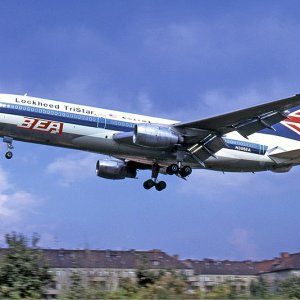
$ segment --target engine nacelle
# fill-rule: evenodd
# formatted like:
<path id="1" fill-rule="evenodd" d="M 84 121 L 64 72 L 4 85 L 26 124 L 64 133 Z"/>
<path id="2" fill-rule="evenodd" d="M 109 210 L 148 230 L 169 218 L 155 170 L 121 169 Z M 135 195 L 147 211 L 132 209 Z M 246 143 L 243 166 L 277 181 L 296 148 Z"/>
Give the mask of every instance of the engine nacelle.
<path id="1" fill-rule="evenodd" d="M 133 142 L 134 144 L 145 147 L 162 148 L 168 148 L 173 146 L 179 143 L 182 138 L 167 127 L 159 125 L 147 124 L 138 124 L 134 126 Z"/>
<path id="2" fill-rule="evenodd" d="M 96 175 L 103 178 L 110 179 L 120 179 L 131 178 L 135 178 L 137 174 L 137 170 L 133 168 L 128 168 L 125 162 L 124 162 L 120 160 L 98 160 L 96 166 Z"/>

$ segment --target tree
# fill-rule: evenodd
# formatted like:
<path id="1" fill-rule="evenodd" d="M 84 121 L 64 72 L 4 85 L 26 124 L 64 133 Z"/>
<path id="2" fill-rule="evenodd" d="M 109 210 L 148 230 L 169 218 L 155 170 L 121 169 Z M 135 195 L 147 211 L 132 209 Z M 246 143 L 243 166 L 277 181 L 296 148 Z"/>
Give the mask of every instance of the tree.
<path id="1" fill-rule="evenodd" d="M 189 300 L 192 296 L 187 294 L 187 285 L 182 278 L 173 272 L 161 272 L 157 273 L 149 271 L 146 273 L 147 277 L 143 276 L 148 280 L 142 280 L 143 283 L 147 282 L 147 284 L 139 284 L 140 287 L 137 293 L 137 298 L 146 299 L 183 299 L 187 297 Z"/>
<path id="2" fill-rule="evenodd" d="M 10 298 L 16 299 L 25 298 L 39 298 L 42 296 L 43 290 L 47 285 L 52 282 L 52 278 L 45 263 L 41 252 L 37 245 L 40 239 L 38 235 L 33 235 L 30 242 L 27 239 L 23 234 L 18 234 L 13 232 L 10 234 L 6 234 L 5 237 L 6 243 L 8 247 L 3 254 L 0 264 L 0 295 Z"/>
<path id="3" fill-rule="evenodd" d="M 224 283 L 216 285 L 212 288 L 214 289 L 206 295 L 207 299 L 234 299 L 236 296 L 236 294 L 234 290 L 232 285 L 229 283 Z"/>
<path id="4" fill-rule="evenodd" d="M 158 276 L 155 272 L 140 268 L 136 273 L 137 281 L 139 287 L 146 287 L 155 283 L 155 282 L 158 278 Z"/>
<path id="5" fill-rule="evenodd" d="M 85 298 L 86 294 L 86 289 L 82 282 L 81 275 L 76 272 L 72 272 L 71 276 L 70 277 L 70 285 L 67 290 L 66 294 L 66 298 L 69 299 L 81 299 Z"/>
<path id="6" fill-rule="evenodd" d="M 121 278 L 120 281 L 119 286 L 120 284 L 120 289 L 123 290 L 125 295 L 129 297 L 133 297 L 138 290 L 137 284 L 136 284 L 135 280 L 134 280 L 130 278 Z"/>
<path id="7" fill-rule="evenodd" d="M 267 298 L 268 292 L 268 285 L 266 281 L 261 277 L 259 277 L 258 281 L 254 281 L 252 280 L 250 284 L 250 291 L 251 295 L 255 297 L 256 298 Z"/>
<path id="8" fill-rule="evenodd" d="M 293 277 L 287 279 L 281 282 L 279 286 L 281 294 L 283 294 L 285 297 L 292 298 L 300 299 L 300 277 L 293 276 Z"/>

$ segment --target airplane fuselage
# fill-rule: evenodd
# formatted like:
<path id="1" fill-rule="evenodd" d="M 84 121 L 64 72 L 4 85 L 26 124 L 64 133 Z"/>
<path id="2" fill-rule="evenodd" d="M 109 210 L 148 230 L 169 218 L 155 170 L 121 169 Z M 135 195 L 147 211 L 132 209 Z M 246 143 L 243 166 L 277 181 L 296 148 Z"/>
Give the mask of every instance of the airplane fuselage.
<path id="1" fill-rule="evenodd" d="M 114 156 L 126 160 L 130 160 L 151 165 L 155 163 L 166 167 L 177 162 L 176 150 L 168 149 L 152 148 L 120 143 L 114 139 L 115 134 L 132 132 L 136 124 L 161 124 L 165 126 L 171 126 L 178 123 L 177 121 L 97 108 L 75 104 L 26 96 L 5 94 L 0 94 L 0 136 L 9 137 L 15 140 L 76 149 Z M 283 136 L 259 132 L 252 134 L 247 138 L 240 135 L 236 130 L 222 136 L 226 146 L 205 161 L 205 168 L 227 172 L 253 172 L 267 170 L 281 170 L 300 163 L 300 159 L 275 161 L 269 155 L 278 149 L 289 151 L 300 148 L 300 142 Z M 204 168 L 190 157 L 185 157 L 183 163 L 189 165 L 193 168 Z"/>

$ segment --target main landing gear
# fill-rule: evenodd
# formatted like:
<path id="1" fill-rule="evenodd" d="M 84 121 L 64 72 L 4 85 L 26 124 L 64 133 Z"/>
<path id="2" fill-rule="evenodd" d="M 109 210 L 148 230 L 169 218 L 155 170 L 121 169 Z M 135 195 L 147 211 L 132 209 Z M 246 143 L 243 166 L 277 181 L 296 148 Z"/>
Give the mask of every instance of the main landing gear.
<path id="1" fill-rule="evenodd" d="M 168 166 L 166 170 L 167 174 L 172 175 L 176 174 L 177 175 L 182 178 L 184 178 L 188 176 L 192 173 L 192 169 L 191 167 L 187 165 L 182 167 L 180 165 L 176 164 L 171 164 L 173 165 Z"/>
<path id="2" fill-rule="evenodd" d="M 155 186 L 155 187 L 157 191 L 161 191 L 165 189 L 166 187 L 167 186 L 165 181 L 157 181 L 158 176 L 160 167 L 159 168 L 158 164 L 154 164 L 152 167 L 152 179 L 150 179 L 144 182 L 143 187 L 148 190 Z"/>
<path id="3" fill-rule="evenodd" d="M 3 138 L 3 142 L 7 144 L 7 153 L 6 151 L 5 156 L 7 159 L 11 159 L 13 156 L 13 154 L 11 150 L 14 148 L 12 144 L 13 140 L 13 138 L 4 136 Z"/>
<path id="4" fill-rule="evenodd" d="M 145 181 L 143 185 L 145 189 L 149 190 L 150 189 L 155 186 L 155 187 L 157 191 L 161 191 L 165 189 L 167 185 L 165 181 L 157 181 L 158 176 L 160 168 L 158 164 L 154 164 L 152 167 L 152 179 Z M 192 173 L 192 168 L 189 166 L 183 166 L 182 167 L 180 163 L 178 164 L 173 164 L 169 166 L 168 166 L 166 170 L 167 174 L 172 175 L 176 174 L 178 176 L 184 179 Z"/>

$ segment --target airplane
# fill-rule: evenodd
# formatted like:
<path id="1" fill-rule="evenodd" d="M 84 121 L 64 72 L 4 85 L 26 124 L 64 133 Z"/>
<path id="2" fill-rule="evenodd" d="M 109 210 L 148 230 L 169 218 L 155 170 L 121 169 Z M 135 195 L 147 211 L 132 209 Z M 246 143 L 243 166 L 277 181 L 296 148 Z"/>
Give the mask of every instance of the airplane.
<path id="1" fill-rule="evenodd" d="M 13 140 L 75 149 L 108 155 L 108 159 L 101 159 L 96 162 L 96 176 L 108 179 L 114 179 L 137 178 L 137 170 L 151 170 L 151 178 L 143 182 L 143 187 L 148 190 L 154 187 L 158 192 L 166 189 L 166 181 L 158 181 L 159 174 L 174 175 L 184 179 L 191 175 L 193 169 L 206 169 L 225 172 L 256 172 L 260 171 L 287 172 L 294 166 L 300 165 L 300 94 L 286 98 L 254 106 L 244 109 L 195 121 L 183 122 L 93 107 L 23 95 L 0 94 L 0 135 L 7 145 L 6 158 L 12 159 Z"/>

